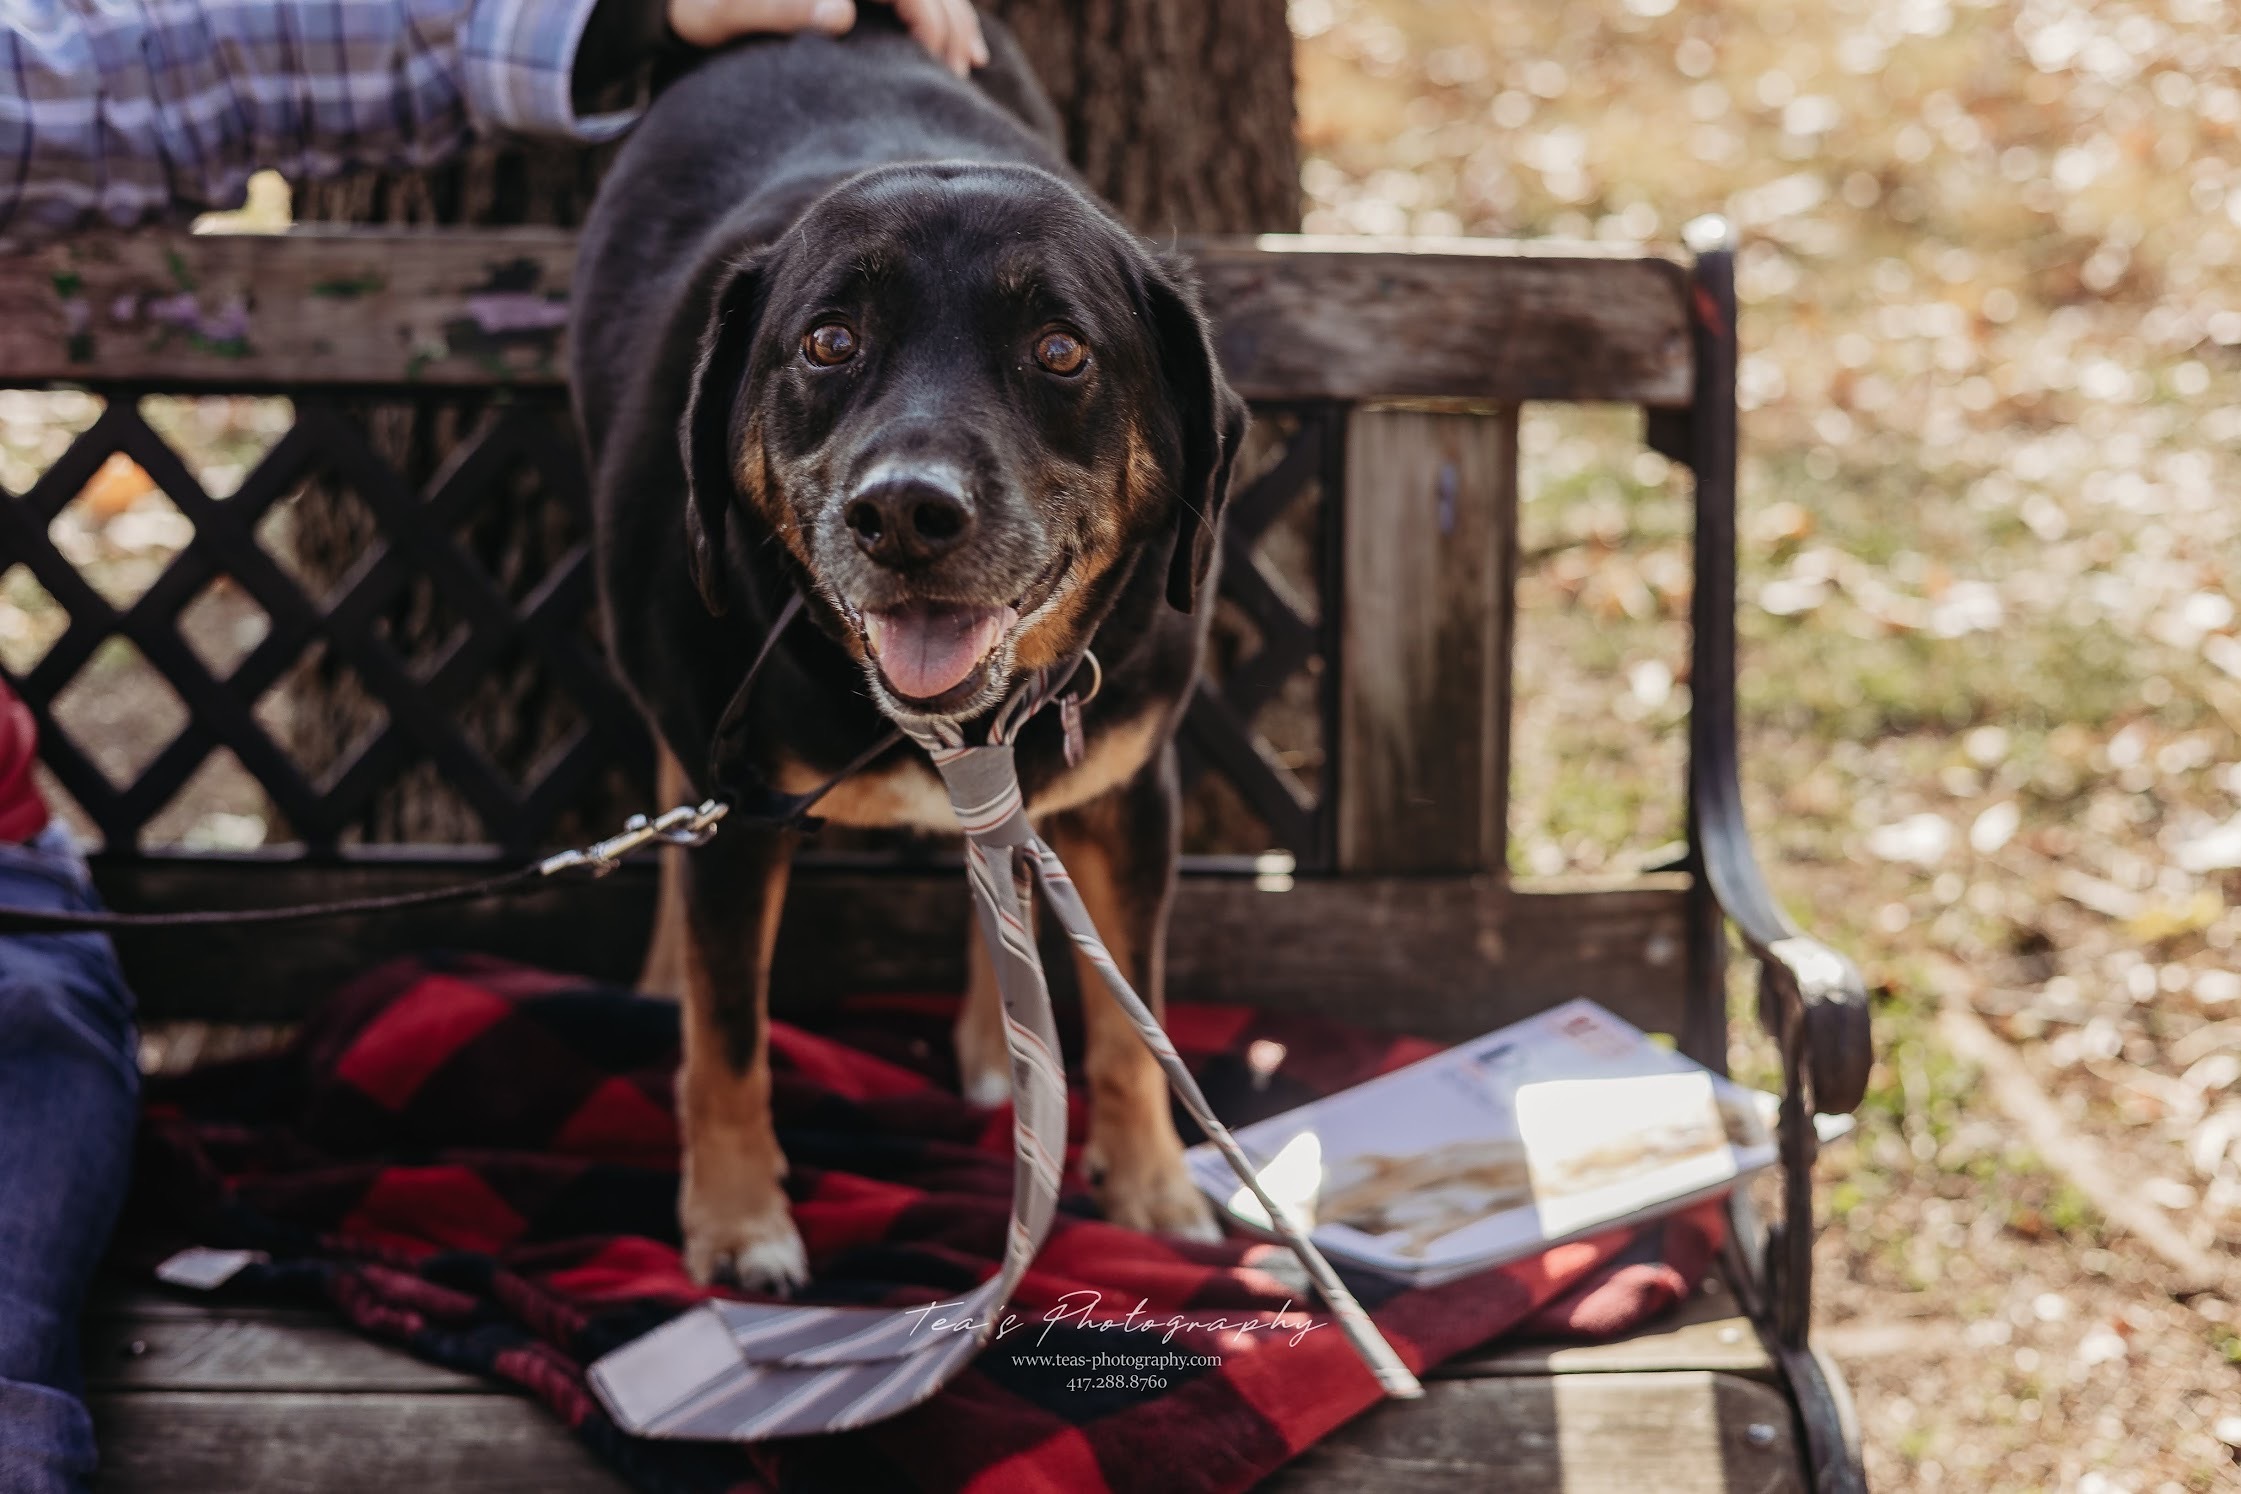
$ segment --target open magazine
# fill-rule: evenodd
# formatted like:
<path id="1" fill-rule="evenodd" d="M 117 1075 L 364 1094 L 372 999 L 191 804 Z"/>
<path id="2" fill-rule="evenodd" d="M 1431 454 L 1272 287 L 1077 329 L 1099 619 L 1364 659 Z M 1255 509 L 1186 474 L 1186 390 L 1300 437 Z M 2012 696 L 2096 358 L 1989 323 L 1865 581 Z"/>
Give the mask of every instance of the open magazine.
<path id="1" fill-rule="evenodd" d="M 1653 1216 L 1720 1192 L 1776 1160 L 1773 1097 L 1741 1088 L 1662 1046 L 1591 1001 L 1580 999 L 1236 1133 L 1269 1195 L 1311 1229 L 1313 1241 L 1331 1258 L 1429 1286 L 1631 1219 Z M 1187 1158 L 1195 1180 L 1239 1225 L 1265 1232 L 1267 1216 L 1210 1144 L 1192 1148 Z"/>

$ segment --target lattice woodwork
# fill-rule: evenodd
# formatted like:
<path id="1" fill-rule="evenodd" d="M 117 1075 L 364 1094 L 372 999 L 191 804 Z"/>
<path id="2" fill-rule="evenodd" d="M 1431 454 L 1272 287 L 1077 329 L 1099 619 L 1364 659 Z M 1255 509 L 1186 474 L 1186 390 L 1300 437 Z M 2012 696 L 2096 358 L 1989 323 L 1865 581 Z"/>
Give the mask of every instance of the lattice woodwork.
<path id="1" fill-rule="evenodd" d="M 298 397 L 294 424 L 228 498 L 213 499 L 182 457 L 144 420 L 131 393 L 121 393 L 30 489 L 0 500 L 0 573 L 21 561 L 69 616 L 67 629 L 15 685 L 41 719 L 44 759 L 60 783 L 103 833 L 106 858 L 203 855 L 148 843 L 147 828 L 215 752 L 227 750 L 264 790 L 308 860 L 515 859 L 553 843 L 561 819 L 611 767 L 643 768 L 648 746 L 634 709 L 607 670 L 589 623 L 596 607 L 588 548 L 575 546 L 513 603 L 458 541 L 461 525 L 495 484 L 528 464 L 547 491 L 582 509 L 586 486 L 564 403 L 551 392 L 520 392 L 500 405 L 426 491 L 415 491 L 369 444 L 346 408 L 321 397 Z M 1253 647 L 1212 670 L 1188 709 L 1182 745 L 1191 777 L 1218 776 L 1267 831 L 1261 842 L 1222 849 L 1288 849 L 1303 867 L 1328 864 L 1330 832 L 1322 804 L 1334 682 L 1325 608 L 1343 456 L 1344 405 L 1273 405 L 1259 412 L 1284 443 L 1274 461 L 1231 500 L 1220 599 Z M 57 547 L 48 528 L 115 452 L 135 461 L 193 528 L 193 536 L 137 599 L 114 606 Z M 120 786 L 52 709 L 109 639 L 127 639 L 184 704 L 186 726 Z M 523 649 L 582 717 L 574 731 L 518 784 L 477 748 L 454 715 L 478 679 L 514 649 Z M 350 490 L 369 510 L 379 537 L 329 596 L 312 596 L 258 537 L 260 522 L 315 474 Z M 386 717 L 318 773 L 307 769 L 258 715 L 257 703 L 315 652 L 354 675 Z M 372 797 L 425 761 L 481 820 L 481 848 L 356 847 L 351 833 Z M 217 577 L 228 577 L 270 618 L 269 630 L 230 669 L 214 672 L 182 634 L 181 616 Z M 404 589 L 424 581 L 457 626 L 434 658 L 405 658 L 388 638 L 384 618 Z M 1281 526 L 1316 574 L 1304 578 L 1271 560 L 1268 542 Z M 1286 716 L 1280 747 L 1256 723 L 1274 712 Z"/>
<path id="2" fill-rule="evenodd" d="M 415 493 L 369 449 L 358 427 L 323 401 L 299 400 L 294 424 L 229 498 L 216 501 L 128 399 L 119 398 L 28 491 L 0 504 L 0 560 L 24 562 L 70 617 L 69 627 L 17 686 L 41 716 L 44 761 L 104 835 L 106 855 L 133 855 L 145 827 L 217 748 L 226 748 L 264 789 L 311 858 L 341 856 L 343 835 L 377 789 L 423 758 L 473 807 L 494 853 L 514 858 L 541 844 L 556 817 L 606 765 L 642 758 L 647 748 L 634 711 L 605 668 L 584 626 L 595 602 L 588 549 L 577 546 L 515 607 L 458 545 L 452 532 L 491 481 L 518 463 L 531 463 L 551 490 L 582 504 L 582 476 L 564 406 L 555 399 L 520 400 L 500 408 L 426 493 Z M 150 587 L 122 611 L 102 597 L 52 543 L 47 527 L 110 456 L 120 451 L 138 464 L 193 526 L 194 536 Z M 128 639 L 186 704 L 189 723 L 128 785 L 115 786 L 51 712 L 53 700 L 111 636 Z M 524 645 L 582 708 L 582 725 L 519 786 L 474 747 L 449 714 L 471 683 L 504 649 Z M 320 644 L 379 702 L 387 718 L 315 781 L 255 715 L 255 703 Z M 349 488 L 374 515 L 381 536 L 331 597 L 311 597 L 256 537 L 260 519 L 316 472 Z M 268 633 L 221 680 L 180 636 L 179 613 L 221 574 L 242 588 L 271 621 Z M 401 590 L 424 575 L 461 623 L 439 658 L 417 672 L 385 638 L 380 618 Z"/>
<path id="3" fill-rule="evenodd" d="M 1322 807 L 1334 778 L 1330 759 L 1336 698 L 1336 617 L 1324 599 L 1337 596 L 1337 524 L 1344 469 L 1345 405 L 1272 405 L 1256 406 L 1256 428 L 1283 438 L 1272 462 L 1233 495 L 1225 519 L 1215 643 L 1207 672 L 1188 708 L 1180 738 L 1186 781 L 1193 786 L 1210 768 L 1266 830 L 1261 845 L 1239 844 L 1240 826 L 1222 825 L 1211 836 L 1221 851 L 1287 850 L 1303 868 L 1329 865 L 1335 833 Z M 1288 541 L 1290 565 L 1278 563 L 1272 541 Z M 1252 645 L 1234 658 L 1226 644 L 1242 635 Z"/>

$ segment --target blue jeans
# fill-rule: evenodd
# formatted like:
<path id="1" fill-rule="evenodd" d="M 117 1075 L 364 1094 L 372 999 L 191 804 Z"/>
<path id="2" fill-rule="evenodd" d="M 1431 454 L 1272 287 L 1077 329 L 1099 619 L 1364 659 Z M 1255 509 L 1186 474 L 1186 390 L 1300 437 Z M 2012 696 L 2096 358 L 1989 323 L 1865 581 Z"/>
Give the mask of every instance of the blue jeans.
<path id="1" fill-rule="evenodd" d="M 34 1494 L 83 1489 L 96 1463 L 91 1421 L 80 1396 L 79 1318 L 90 1278 L 104 1251 L 128 1184 L 139 1088 L 132 1000 L 105 935 L 0 936 L 0 1492 Z M 74 910 L 99 907 L 82 862 L 62 826 L 53 825 L 27 845 L 0 845 L 0 904 Z"/>

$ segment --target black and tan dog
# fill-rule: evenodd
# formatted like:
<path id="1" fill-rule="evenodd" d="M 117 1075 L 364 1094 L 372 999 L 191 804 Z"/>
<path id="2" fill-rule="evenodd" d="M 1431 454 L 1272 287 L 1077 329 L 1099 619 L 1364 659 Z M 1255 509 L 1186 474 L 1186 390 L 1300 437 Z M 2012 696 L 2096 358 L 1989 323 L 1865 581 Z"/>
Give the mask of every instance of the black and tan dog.
<path id="1" fill-rule="evenodd" d="M 711 58 L 664 91 L 613 166 L 588 225 L 576 280 L 575 399 L 594 460 L 600 583 L 612 657 L 666 745 L 664 803 L 717 771 L 799 793 L 825 780 L 902 718 L 978 719 L 1033 674 L 1092 644 L 1105 682 L 1085 713 L 1086 751 L 1069 767 L 1053 710 L 1025 728 L 1017 758 L 1031 813 L 1068 865 L 1109 947 L 1156 1006 L 1179 828 L 1172 733 L 1199 663 L 1218 523 L 1245 411 L 1220 375 L 1187 271 L 1148 249 L 1075 183 L 1054 143 L 1053 116 L 1009 39 L 991 25 L 992 66 L 962 82 L 870 12 L 855 34 L 757 43 Z M 764 1003 L 793 837 L 737 824 L 672 865 L 646 984 L 678 991 L 686 1004 L 679 1102 L 686 1146 L 681 1221 L 691 1272 L 784 1291 L 805 1279 L 807 1264 L 780 1185 L 786 1167 L 770 1121 Z M 1110 998 L 1085 978 L 1090 1169 L 1107 1216 L 1130 1227 L 1208 1233 L 1210 1212 L 1186 1178 L 1162 1076 Z M 955 830 L 945 791 L 921 753 L 902 745 L 844 783 L 816 808 L 837 824 Z M 967 1095 L 987 1103 L 1008 1092 L 1008 1067 L 991 964 L 976 935 L 957 1052 Z M 798 591 L 808 618 L 783 634 L 748 695 L 736 759 L 709 769 L 712 736 L 781 608 Z"/>

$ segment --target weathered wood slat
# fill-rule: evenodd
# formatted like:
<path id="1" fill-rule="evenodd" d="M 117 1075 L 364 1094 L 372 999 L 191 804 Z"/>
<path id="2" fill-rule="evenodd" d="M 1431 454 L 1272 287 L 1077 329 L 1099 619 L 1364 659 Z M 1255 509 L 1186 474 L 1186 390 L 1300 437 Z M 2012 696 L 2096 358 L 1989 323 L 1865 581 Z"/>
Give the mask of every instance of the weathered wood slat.
<path id="1" fill-rule="evenodd" d="M 1177 898 L 1169 938 L 1168 989 L 1177 999 L 1235 1002 L 1454 1041 L 1480 1034 L 1576 995 L 1589 995 L 1648 1030 L 1672 1031 L 1680 1018 L 1685 877 L 1667 875 L 1614 885 L 1524 891 L 1492 876 L 1301 879 L 1283 891 L 1263 890 L 1249 879 L 1221 877 L 1187 879 Z M 877 880 L 817 877 L 797 882 L 780 942 L 778 981 L 793 998 L 864 988 L 856 973 L 833 966 L 820 986 L 815 966 L 842 948 L 906 956 L 882 931 L 893 927 Z M 942 950 L 959 951 L 966 906 L 962 879 L 945 873 L 922 884 L 923 913 L 911 921 L 926 940 L 912 967 L 929 971 Z M 1056 989 L 1072 976 L 1055 940 L 1045 955 Z M 941 980 L 930 989 L 955 989 L 962 970 L 956 951 Z M 818 937 L 836 926 L 847 930 L 844 939 Z"/>
<path id="2" fill-rule="evenodd" d="M 1516 409 L 1484 415 L 1364 406 L 1354 411 L 1347 436 L 1345 502 L 1336 844 L 1338 867 L 1345 872 L 1416 873 L 1494 870 L 1502 866 L 1507 767 L 1500 750 L 1510 623 L 1503 580 L 1511 561 L 1516 465 Z"/>
<path id="3" fill-rule="evenodd" d="M 337 386 L 550 386 L 561 382 L 575 236 L 555 229 L 413 231 L 321 228 L 276 235 L 143 235 L 78 239 L 0 261 L 0 364 L 11 380 L 241 389 Z M 1449 397 L 1488 400 L 1599 399 L 1667 406 L 1686 404 L 1691 378 L 1678 265 L 1658 258 L 1574 255 L 1462 240 L 1434 250 L 1274 236 L 1185 241 L 1200 267 L 1231 379 L 1251 399 Z"/>
<path id="4" fill-rule="evenodd" d="M 300 1312 L 195 1304 L 142 1291 L 103 1297 L 92 1314 L 85 1343 L 88 1386 L 102 1441 L 105 1490 L 198 1491 L 315 1488 L 340 1494 L 389 1489 L 406 1480 L 445 1490 L 604 1490 L 618 1487 L 544 1410 Z M 1378 1407 L 1302 1458 L 1271 1485 L 1281 1489 L 1505 1488 L 1586 1494 L 1800 1489 L 1789 1411 L 1764 1359 L 1736 1348 L 1757 1339 L 1725 1313 L 1731 1299 L 1705 1297 L 1645 1333 L 1610 1345 L 1521 1346 L 1443 1369 L 1422 1403 Z"/>
<path id="5" fill-rule="evenodd" d="M 219 1302 L 204 1294 L 158 1286 L 138 1285 L 124 1279 L 103 1277 L 95 1282 L 82 1315 L 90 1333 L 94 1325 L 110 1321 L 205 1320 L 214 1315 L 297 1325 L 332 1321 L 333 1313 L 314 1306 L 267 1302 Z"/>
<path id="6" fill-rule="evenodd" d="M 1692 381 L 1679 265 L 1651 256 L 1550 252 L 1549 247 L 1461 240 L 1430 247 L 1408 241 L 1266 236 L 1250 240 L 1184 241 L 1200 269 L 1226 372 L 1248 398 L 1598 400 L 1669 407 L 1688 403 Z"/>
<path id="7" fill-rule="evenodd" d="M 1767 1385 L 1727 1375 L 1686 1371 L 1436 1381 L 1420 1402 L 1379 1406 L 1308 1452 L 1263 1486 L 1271 1490 L 1508 1490 L 1571 1494 L 1779 1494 L 1804 1488 L 1785 1401 Z M 263 1491 L 318 1489 L 324 1494 L 385 1494 L 399 1487 L 441 1489 L 450 1494 L 586 1494 L 623 1488 L 544 1411 L 525 1400 L 496 1395 L 283 1393 L 227 1394 L 101 1392 L 90 1397 L 102 1450 L 101 1490 L 175 1494 L 259 1494 Z"/>
<path id="8" fill-rule="evenodd" d="M 182 387 L 239 388 L 390 384 L 558 384 L 564 377 L 563 345 L 574 254 L 574 235 L 551 229 L 434 232 L 303 230 L 283 235 L 104 235 L 69 240 L 0 262 L 0 365 L 12 380 L 120 381 Z"/>
<path id="9" fill-rule="evenodd" d="M 1241 1002 L 1453 1040 L 1476 1035 L 1575 995 L 1590 995 L 1645 1028 L 1671 1032 L 1679 1020 L 1685 878 L 1667 875 L 1567 894 L 1515 889 L 1492 877 L 1300 879 L 1285 891 L 1262 890 L 1249 877 L 1189 876 L 1178 898 L 1169 940 L 1169 989 L 1178 999 Z M 149 931 L 120 934 L 117 943 L 147 1020 L 281 1021 L 298 1017 L 349 977 L 387 955 L 428 948 L 477 949 L 618 981 L 636 977 L 656 892 L 652 868 L 633 865 L 596 884 L 488 903 L 294 925 Z M 961 871 L 881 872 L 805 867 L 794 877 L 778 948 L 777 1006 L 795 1011 L 824 997 L 871 989 L 961 989 L 968 898 Z M 112 862 L 96 872 L 117 909 L 244 907 L 374 894 L 430 885 L 437 875 L 425 866 L 291 867 L 283 863 Z M 1071 981 L 1072 961 L 1054 953 L 1046 959 L 1056 989 Z"/>
<path id="10" fill-rule="evenodd" d="M 162 1391 L 149 1393 L 105 1392 L 89 1396 L 101 1458 L 98 1489 L 139 1494 L 275 1494 L 317 1490 L 319 1494 L 395 1494 L 399 1490 L 441 1491 L 445 1494 L 615 1494 L 626 1487 L 535 1403 L 501 1394 L 299 1393 L 224 1394 Z"/>
<path id="11" fill-rule="evenodd" d="M 435 1365 L 362 1336 L 329 1315 L 256 1313 L 211 1306 L 195 1311 L 89 1312 L 82 1344 L 85 1381 L 91 1392 L 379 1392 L 489 1395 L 495 1392 L 486 1380 Z"/>
<path id="12" fill-rule="evenodd" d="M 1582 1343 L 1553 1341 L 1507 1342 L 1461 1356 L 1431 1372 L 1440 1379 L 1686 1370 L 1712 1371 L 1775 1383 L 1779 1371 L 1749 1319 L 1742 1315 L 1735 1296 L 1723 1290 L 1696 1294 L 1670 1314 L 1634 1334 L 1608 1342 Z"/>
<path id="13" fill-rule="evenodd" d="M 364 1337 L 326 1313 L 314 1310 L 195 1300 L 139 1288 L 106 1292 L 88 1311 L 83 1342 L 85 1383 L 92 1392 L 202 1391 L 207 1392 L 322 1391 L 486 1394 L 490 1383 L 422 1360 Z M 1723 1292 L 1694 1296 L 1673 1313 L 1630 1336 L 1604 1343 L 1508 1342 L 1455 1359 L 1432 1372 L 1435 1379 L 1706 1370 L 1773 1382 L 1777 1371 L 1748 1319 L 1738 1314 L 1734 1297 Z"/>
<path id="14" fill-rule="evenodd" d="M 1432 1381 L 1421 1401 L 1380 1406 L 1303 1455 L 1260 1487 L 1272 1494 L 1300 1494 L 1329 1490 L 1408 1490 L 1412 1494 L 1479 1494 L 1489 1490 L 1585 1494 L 1802 1494 L 1805 1489 L 1786 1400 L 1771 1386 L 1723 1374 L 1685 1371 Z"/>
<path id="15" fill-rule="evenodd" d="M 358 1334 L 326 1314 L 308 1311 L 161 1300 L 142 1294 L 88 1314 L 83 1347 L 86 1384 L 91 1391 L 329 1391 L 476 1394 L 489 1392 L 488 1382 L 423 1361 Z M 1697 1296 L 1670 1317 L 1634 1335 L 1605 1343 L 1532 1342 L 1507 1344 L 1463 1356 L 1432 1372 L 1437 1379 L 1700 1369 L 1773 1382 L 1777 1370 L 1748 1319 L 1724 1296 Z"/>

